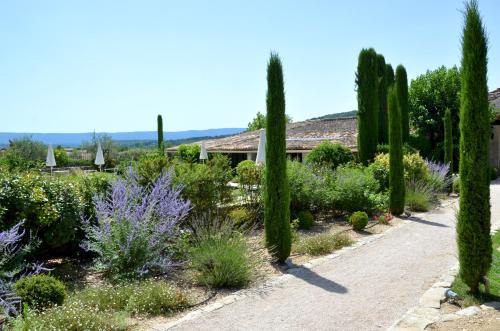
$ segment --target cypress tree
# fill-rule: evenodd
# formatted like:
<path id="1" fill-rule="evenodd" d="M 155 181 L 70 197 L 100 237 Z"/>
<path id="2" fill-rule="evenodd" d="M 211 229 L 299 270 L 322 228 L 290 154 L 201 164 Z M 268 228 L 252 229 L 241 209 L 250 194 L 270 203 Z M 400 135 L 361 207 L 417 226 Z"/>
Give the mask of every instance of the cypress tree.
<path id="1" fill-rule="evenodd" d="M 454 172 L 453 171 L 453 146 L 452 125 L 451 112 L 449 108 L 447 108 L 443 119 L 444 127 L 444 160 L 445 164 L 449 164 L 450 168 L 450 173 Z"/>
<path id="2" fill-rule="evenodd" d="M 408 86 L 406 69 L 402 65 L 398 65 L 396 69 L 396 77 L 395 82 L 397 94 L 398 106 L 400 109 L 400 113 L 402 124 L 402 135 L 403 143 L 409 142 L 409 123 L 408 110 L 409 106 L 408 97 Z"/>
<path id="3" fill-rule="evenodd" d="M 385 69 L 386 75 L 386 81 L 387 87 L 393 86 L 393 85 L 395 82 L 395 76 L 394 71 L 391 64 L 386 64 L 386 71 Z"/>
<path id="4" fill-rule="evenodd" d="M 402 126 L 400 108 L 398 105 L 397 95 L 395 87 L 390 87 L 388 94 L 389 132 L 389 148 L 390 168 L 389 178 L 390 200 L 390 210 L 393 214 L 398 215 L 404 213 L 405 195 L 404 168 L 403 163 L 402 134 Z"/>
<path id="5" fill-rule="evenodd" d="M 378 84 L 379 102 L 378 130 L 378 144 L 388 144 L 388 130 L 387 107 L 387 82 L 386 65 L 384 56 L 380 54 L 377 55 L 378 72 L 379 86 Z"/>
<path id="6" fill-rule="evenodd" d="M 359 55 L 356 77 L 358 107 L 357 118 L 358 134 L 357 138 L 358 156 L 360 161 L 366 165 L 375 156 L 378 139 L 378 112 L 379 108 L 378 95 L 378 74 L 377 55 L 374 48 L 362 49 Z"/>
<path id="7" fill-rule="evenodd" d="M 163 131 L 163 126 L 162 117 L 163 116 L 159 115 L 157 117 L 157 138 L 158 148 L 161 155 L 165 154 L 164 153 Z"/>
<path id="8" fill-rule="evenodd" d="M 290 205 L 290 196 L 289 192 L 286 168 L 286 125 L 284 84 L 281 60 L 277 54 L 272 53 L 267 68 L 267 92 L 266 103 L 267 107 L 266 130 L 266 159 L 264 201 L 264 218 L 266 245 L 270 253 L 280 262 L 284 262 L 290 254 L 291 248 Z"/>
<path id="9" fill-rule="evenodd" d="M 480 283 L 484 281 L 492 263 L 492 244 L 490 234 L 490 224 L 489 159 L 489 138 L 490 130 L 488 96 L 487 79 L 487 39 L 476 1 L 472 0 L 466 4 L 466 9 L 464 13 L 465 24 L 463 29 L 462 44 L 460 111 L 460 155 L 459 162 L 460 184 L 460 204 L 457 226 L 457 239 L 460 267 L 459 274 L 461 278 L 468 286 L 472 293 L 478 293 Z"/>

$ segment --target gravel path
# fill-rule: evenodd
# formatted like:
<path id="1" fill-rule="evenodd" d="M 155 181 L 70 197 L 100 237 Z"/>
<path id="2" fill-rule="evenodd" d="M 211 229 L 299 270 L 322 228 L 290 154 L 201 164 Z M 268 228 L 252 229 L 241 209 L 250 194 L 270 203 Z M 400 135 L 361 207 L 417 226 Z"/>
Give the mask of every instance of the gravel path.
<path id="1" fill-rule="evenodd" d="M 417 305 L 420 297 L 432 284 L 456 262 L 455 243 L 455 207 L 451 205 L 425 214 L 415 214 L 402 226 L 395 229 L 379 239 L 369 243 L 309 269 L 299 268 L 290 270 L 294 277 L 265 291 L 255 294 L 226 306 L 175 326 L 173 330 L 384 330 L 409 309 Z M 500 224 L 500 181 L 492 185 L 492 214 L 494 223 Z"/>

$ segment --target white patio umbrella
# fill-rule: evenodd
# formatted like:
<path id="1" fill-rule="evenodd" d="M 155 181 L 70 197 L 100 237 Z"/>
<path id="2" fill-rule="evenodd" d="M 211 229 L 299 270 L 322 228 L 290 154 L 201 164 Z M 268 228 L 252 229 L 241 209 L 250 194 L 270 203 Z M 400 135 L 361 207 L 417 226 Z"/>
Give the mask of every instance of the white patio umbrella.
<path id="1" fill-rule="evenodd" d="M 200 154 L 199 156 L 200 160 L 207 160 L 208 158 L 208 154 L 206 149 L 205 146 L 204 142 L 202 142 L 201 145 L 200 150 Z"/>
<path id="2" fill-rule="evenodd" d="M 266 136 L 265 129 L 260 129 L 259 136 L 259 142 L 256 159 L 256 164 L 264 164 L 265 162 L 265 156 L 266 140 Z"/>
<path id="3" fill-rule="evenodd" d="M 46 166 L 50 167 L 51 173 L 52 174 L 53 167 L 57 166 L 56 165 L 56 163 L 53 149 L 51 144 L 48 145 L 48 150 L 46 160 Z"/>
<path id="4" fill-rule="evenodd" d="M 94 164 L 99 166 L 99 170 L 101 170 L 102 165 L 106 164 L 105 163 L 102 149 L 101 144 L 99 141 L 98 144 L 96 156 Z"/>

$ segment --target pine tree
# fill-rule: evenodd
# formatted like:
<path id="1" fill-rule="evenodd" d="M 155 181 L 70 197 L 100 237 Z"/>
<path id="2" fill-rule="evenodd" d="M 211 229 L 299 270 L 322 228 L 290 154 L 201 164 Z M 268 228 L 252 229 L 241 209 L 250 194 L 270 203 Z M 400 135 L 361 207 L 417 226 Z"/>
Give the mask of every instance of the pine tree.
<path id="1" fill-rule="evenodd" d="M 398 104 L 396 89 L 395 87 L 390 87 L 388 94 L 389 132 L 389 148 L 390 168 L 389 178 L 390 200 L 390 210 L 393 214 L 398 215 L 404 213 L 405 195 L 404 168 L 403 161 L 402 136 L 402 127 L 400 111 Z"/>
<path id="2" fill-rule="evenodd" d="M 378 95 L 378 74 L 377 55 L 374 48 L 362 49 L 359 55 L 356 77 L 358 106 L 357 118 L 358 134 L 357 138 L 358 154 L 359 160 L 365 165 L 374 158 L 376 151 L 378 139 L 378 112 L 379 108 Z"/>
<path id="3" fill-rule="evenodd" d="M 290 254 L 291 248 L 290 205 L 290 196 L 289 192 L 286 168 L 286 131 L 285 100 L 283 74 L 281 60 L 277 54 L 272 53 L 267 68 L 267 93 L 266 102 L 267 106 L 266 131 L 266 159 L 264 201 L 264 217 L 266 244 L 270 253 L 280 262 L 284 262 Z"/>
<path id="4" fill-rule="evenodd" d="M 378 129 L 378 144 L 388 144 L 388 130 L 387 107 L 387 82 L 386 65 L 384 56 L 380 54 L 377 55 L 378 72 L 378 76 L 379 82 L 378 88 L 379 98 L 378 96 L 379 104 Z"/>
<path id="5" fill-rule="evenodd" d="M 393 86 L 395 82 L 395 76 L 394 71 L 391 64 L 386 64 L 386 71 L 385 69 L 386 75 L 386 81 L 387 87 Z"/>
<path id="6" fill-rule="evenodd" d="M 454 172 L 453 171 L 453 146 L 452 125 L 451 112 L 448 107 L 445 111 L 445 115 L 443 119 L 444 127 L 444 160 L 445 164 L 449 164 L 450 168 L 450 173 Z"/>
<path id="7" fill-rule="evenodd" d="M 159 115 L 157 117 L 157 137 L 158 149 L 161 155 L 164 155 L 164 151 L 163 132 L 163 126 L 162 117 L 163 116 Z"/>
<path id="8" fill-rule="evenodd" d="M 409 140 L 409 117 L 408 113 L 409 109 L 408 94 L 408 86 L 406 69 L 402 65 L 398 65 L 396 69 L 396 77 L 395 82 L 397 94 L 398 105 L 400 109 L 400 114 L 402 122 L 402 135 L 403 143 L 407 143 Z"/>
<path id="9" fill-rule="evenodd" d="M 479 292 L 479 283 L 483 282 L 491 266 L 492 258 L 492 244 L 490 234 L 490 222 L 491 214 L 490 210 L 489 173 L 489 142 L 490 126 L 487 81 L 487 39 L 476 1 L 472 0 L 466 4 L 464 15 L 465 22 L 463 30 L 462 41 L 460 123 L 460 155 L 459 162 L 460 184 L 460 204 L 457 226 L 457 239 L 460 267 L 459 274 L 461 278 L 468 286 L 473 294 Z"/>

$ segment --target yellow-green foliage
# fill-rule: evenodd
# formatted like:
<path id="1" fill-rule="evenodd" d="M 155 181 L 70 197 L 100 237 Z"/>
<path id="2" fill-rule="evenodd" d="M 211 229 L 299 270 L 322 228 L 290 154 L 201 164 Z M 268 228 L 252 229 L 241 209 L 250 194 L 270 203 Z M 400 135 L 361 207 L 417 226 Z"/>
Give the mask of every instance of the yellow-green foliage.
<path id="1" fill-rule="evenodd" d="M 424 160 L 417 151 L 417 153 L 404 154 L 403 158 L 404 174 L 405 180 L 415 179 L 426 179 L 429 174 L 428 168 Z M 389 172 L 389 154 L 385 153 L 376 155 L 374 163 L 384 168 Z"/>
<path id="2" fill-rule="evenodd" d="M 307 254 L 312 256 L 325 255 L 330 253 L 337 249 L 339 249 L 346 246 L 350 246 L 353 242 L 351 238 L 347 234 L 343 233 L 336 234 L 328 233 L 322 233 L 322 234 L 310 236 L 306 236 L 299 239 L 297 243 L 294 247 L 294 250 L 296 253 Z"/>

